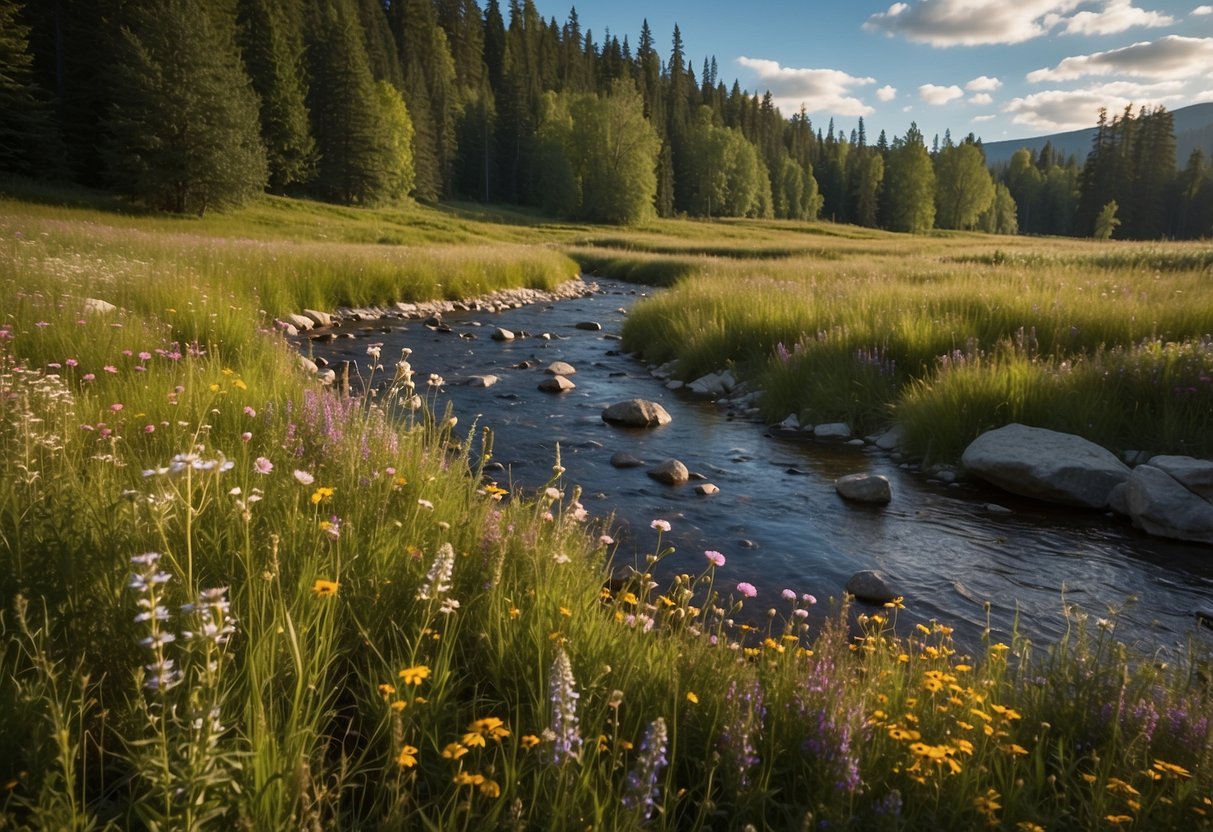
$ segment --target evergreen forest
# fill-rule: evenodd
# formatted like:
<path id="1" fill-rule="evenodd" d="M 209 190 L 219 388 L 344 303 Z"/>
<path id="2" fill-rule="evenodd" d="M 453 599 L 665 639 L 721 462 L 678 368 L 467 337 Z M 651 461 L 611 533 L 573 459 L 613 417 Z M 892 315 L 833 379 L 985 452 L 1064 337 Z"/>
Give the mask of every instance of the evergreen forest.
<path id="1" fill-rule="evenodd" d="M 849 132 L 776 107 L 771 93 L 750 92 L 721 78 L 715 57 L 693 60 L 677 26 L 661 44 L 645 20 L 637 37 L 584 30 L 574 7 L 563 20 L 547 17 L 529 0 L 428 0 L 0 0 L 0 172 L 109 190 L 153 210 L 196 215 L 237 205 L 264 191 L 355 205 L 462 200 L 531 206 L 557 217 L 630 225 L 653 216 L 819 219 L 920 234 L 935 228 L 1104 238 L 1195 239 L 1213 235 L 1213 167 L 1200 149 L 1177 161 L 1172 115 L 1162 107 L 1091 113 L 1099 128 L 1087 158 L 1024 149 L 991 170 L 976 136 L 926 138 L 914 123 L 900 136 L 868 136 L 862 117 Z"/>

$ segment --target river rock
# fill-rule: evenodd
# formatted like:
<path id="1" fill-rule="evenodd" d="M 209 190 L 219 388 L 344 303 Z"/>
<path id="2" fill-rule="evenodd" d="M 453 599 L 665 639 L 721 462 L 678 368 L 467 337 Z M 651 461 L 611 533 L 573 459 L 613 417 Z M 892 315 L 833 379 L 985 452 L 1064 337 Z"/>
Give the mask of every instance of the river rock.
<path id="1" fill-rule="evenodd" d="M 309 331 L 315 326 L 315 322 L 311 318 L 295 313 L 289 313 L 284 319 L 299 331 Z"/>
<path id="2" fill-rule="evenodd" d="M 319 369 L 317 363 L 305 356 L 300 355 L 298 359 L 300 366 L 307 372 L 315 374 Z"/>
<path id="3" fill-rule="evenodd" d="M 571 380 L 564 376 L 551 376 L 539 383 L 538 389 L 545 392 L 558 393 L 562 393 L 575 388 L 577 386 Z"/>
<path id="4" fill-rule="evenodd" d="M 890 451 L 898 449 L 902 444 L 904 440 L 904 429 L 901 425 L 897 425 L 879 436 L 875 441 L 876 446 L 885 451 Z"/>
<path id="5" fill-rule="evenodd" d="M 513 341 L 516 337 L 514 332 L 500 327 L 494 329 L 491 335 L 492 340 L 503 342 Z"/>
<path id="6" fill-rule="evenodd" d="M 551 375 L 558 376 L 569 376 L 577 373 L 576 369 L 572 365 L 562 361 L 555 361 L 548 365 L 544 372 Z"/>
<path id="7" fill-rule="evenodd" d="M 846 423 L 829 423 L 817 425 L 813 431 L 815 437 L 821 439 L 848 439 L 851 435 L 851 429 Z"/>
<path id="8" fill-rule="evenodd" d="M 710 373 L 696 379 L 688 384 L 688 388 L 694 392 L 703 395 L 713 395 L 717 396 L 722 395 L 727 392 L 726 388 L 720 375 L 716 373 Z"/>
<path id="9" fill-rule="evenodd" d="M 621 451 L 613 455 L 610 460 L 610 464 L 616 468 L 622 469 L 639 467 L 645 464 L 644 461 L 626 452 Z"/>
<path id="10" fill-rule="evenodd" d="M 799 431 L 801 426 L 798 416 L 795 414 L 790 414 L 781 422 L 776 426 L 780 429 L 790 431 Z"/>
<path id="11" fill-rule="evenodd" d="M 720 489 L 715 485 L 709 482 L 699 483 L 695 488 L 695 493 L 704 496 L 710 496 L 719 493 Z"/>
<path id="12" fill-rule="evenodd" d="M 1151 458 L 1148 464 L 1164 471 L 1191 491 L 1205 499 L 1213 498 L 1213 461 L 1196 459 L 1189 456 L 1159 455 Z"/>
<path id="13" fill-rule="evenodd" d="M 468 378 L 468 385 L 472 387 L 481 388 L 488 388 L 496 384 L 500 380 L 497 376 L 490 374 L 484 375 L 474 375 Z"/>
<path id="14" fill-rule="evenodd" d="M 882 604 L 888 602 L 901 595 L 890 587 L 887 577 L 882 572 L 871 570 L 866 570 L 854 574 L 848 581 L 845 587 L 845 591 L 860 600 Z"/>
<path id="15" fill-rule="evenodd" d="M 885 504 L 891 501 L 891 485 L 885 476 L 862 473 L 857 473 L 843 476 L 835 480 L 835 486 L 837 493 L 845 499 L 868 503 Z"/>
<path id="16" fill-rule="evenodd" d="M 632 399 L 611 404 L 602 411 L 602 418 L 605 422 L 634 427 L 648 427 L 661 426 L 669 423 L 672 419 L 668 412 L 658 403 L 640 399 Z"/>
<path id="17" fill-rule="evenodd" d="M 302 314 L 313 321 L 316 326 L 323 327 L 330 327 L 334 324 L 332 317 L 329 313 L 312 309 L 304 309 Z"/>
<path id="18" fill-rule="evenodd" d="M 583 321 L 575 324 L 575 328 L 579 330 L 592 331 L 600 331 L 602 327 L 601 323 L 590 321 Z"/>
<path id="19" fill-rule="evenodd" d="M 1013 423 L 981 435 L 968 446 L 962 456 L 962 463 L 971 473 L 1005 490 L 1025 496 L 1068 505 L 1095 508 L 1107 507 L 1109 493 L 1115 485 L 1128 479 L 1131 470 L 1109 451 L 1079 436 Z"/>
<path id="20" fill-rule="evenodd" d="M 1168 538 L 1213 544 L 1213 505 L 1191 491 L 1161 468 L 1148 464 L 1134 468 L 1128 480 L 1125 496 L 1129 515 L 1134 526 L 1150 534 Z"/>
<path id="21" fill-rule="evenodd" d="M 674 379 L 665 382 L 665 388 L 672 391 L 682 389 L 686 386 L 684 382 Z"/>
<path id="22" fill-rule="evenodd" d="M 647 472 L 650 477 L 660 482 L 673 485 L 685 484 L 689 479 L 689 472 L 687 468 L 680 460 L 670 458 L 664 461 Z"/>

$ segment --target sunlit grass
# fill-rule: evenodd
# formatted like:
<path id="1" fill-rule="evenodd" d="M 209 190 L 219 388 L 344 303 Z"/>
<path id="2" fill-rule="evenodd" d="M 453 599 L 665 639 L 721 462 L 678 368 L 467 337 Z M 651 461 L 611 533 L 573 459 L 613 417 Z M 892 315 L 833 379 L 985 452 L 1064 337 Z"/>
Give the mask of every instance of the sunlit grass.
<path id="1" fill-rule="evenodd" d="M 1179 648 L 1141 657 L 1118 641 L 1116 612 L 1059 605 L 1070 626 L 1062 643 L 1036 647 L 1015 634 L 953 633 L 946 622 L 898 623 L 900 602 L 858 612 L 800 585 L 774 597 L 756 596 L 742 558 L 706 551 L 697 569 L 656 585 L 668 523 L 655 517 L 644 555 L 622 559 L 556 460 L 543 490 L 516 493 L 484 476 L 492 435 L 432 406 L 434 399 L 401 356 L 367 354 L 363 370 L 390 383 L 374 403 L 342 397 L 307 380 L 269 317 L 307 305 L 369 302 L 565 279 L 569 264 L 545 248 L 497 240 L 455 248 L 232 240 L 185 221 L 166 231 L 147 222 L 18 211 L 0 214 L 0 440 L 0 824 L 21 828 L 741 829 L 745 828 L 973 829 L 1208 828 L 1213 799 L 1208 657 Z M 1172 388 L 1207 364 L 1196 341 L 1173 345 L 1145 340 L 1192 319 L 1178 308 L 1147 323 L 1080 318 L 1113 333 L 1138 325 L 1139 346 L 1119 349 L 1082 332 L 1089 358 L 1063 367 L 1027 343 L 987 347 L 981 320 L 1025 292 L 1009 323 L 1051 290 L 1026 272 L 967 274 L 970 265 L 939 262 L 939 251 L 974 240 L 932 240 L 900 284 L 873 254 L 833 260 L 803 255 L 732 258 L 702 252 L 711 224 L 671 223 L 671 238 L 700 238 L 689 257 L 641 252 L 638 259 L 685 259 L 692 271 L 636 315 L 665 309 L 672 337 L 653 335 L 651 349 L 707 369 L 726 359 L 761 375 L 781 342 L 789 352 L 788 387 L 815 386 L 823 414 L 856 377 L 810 372 L 815 361 L 834 371 L 866 350 L 854 419 L 883 411 L 884 385 L 921 395 L 912 367 L 887 365 L 895 347 L 931 371 L 921 402 L 968 398 L 990 378 L 1018 379 L 989 400 L 1033 403 L 1036 391 L 1069 377 L 1087 399 L 1104 383 L 1122 400 L 1145 399 L 1156 369 Z M 1106 300 L 1141 312 L 1184 281 L 1182 272 Z M 1041 315 L 1037 339 L 1087 310 L 1055 286 L 1066 311 Z M 965 301 L 965 291 L 1000 283 L 1019 288 Z M 929 319 L 894 314 L 917 299 L 932 311 Z M 394 406 L 414 392 L 429 404 L 415 413 Z M 866 246 L 896 246 L 895 238 L 856 232 Z M 88 297 L 114 302 L 111 313 L 85 312 Z M 753 224 L 759 236 L 792 233 L 779 224 Z M 1200 402 L 1168 429 L 1182 436 Z M 741 245 L 749 225 L 725 229 Z"/>

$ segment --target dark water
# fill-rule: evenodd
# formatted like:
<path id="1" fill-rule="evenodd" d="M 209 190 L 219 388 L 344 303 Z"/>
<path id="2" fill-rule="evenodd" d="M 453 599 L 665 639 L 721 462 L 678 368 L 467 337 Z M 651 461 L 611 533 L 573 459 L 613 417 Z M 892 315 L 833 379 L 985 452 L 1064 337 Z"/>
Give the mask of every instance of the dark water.
<path id="1" fill-rule="evenodd" d="M 719 550 L 729 561 L 717 574 L 717 586 L 729 590 L 740 580 L 754 584 L 760 593 L 748 609 L 787 608 L 779 594 L 784 588 L 815 594 L 824 609 L 855 571 L 882 569 L 905 596 L 904 623 L 935 619 L 954 625 L 963 643 L 974 644 L 989 619 L 997 635 L 1005 635 L 1015 622 L 1036 641 L 1053 642 L 1064 632 L 1063 603 L 1077 604 L 1095 617 L 1122 606 L 1117 637 L 1146 646 L 1180 644 L 1195 630 L 1213 636 L 1194 622 L 1194 609 L 1213 603 L 1213 548 L 1147 538 L 1119 518 L 1047 506 L 973 484 L 948 487 L 901 467 L 889 455 L 874 449 L 777 436 L 701 397 L 669 390 L 640 363 L 620 353 L 617 339 L 627 308 L 648 290 L 600 280 L 600 292 L 589 298 L 492 314 L 467 312 L 443 316 L 452 332 L 436 332 L 415 321 L 382 321 L 355 339 L 313 345 L 313 354 L 366 364 L 368 343 L 382 342 L 382 363 L 390 368 L 406 345 L 421 388 L 430 372 L 446 379 L 442 399 L 451 403 L 462 427 L 476 422 L 495 431 L 494 458 L 509 467 L 495 476 L 518 487 L 539 488 L 549 477 L 559 442 L 567 483 L 584 487 L 583 503 L 595 518 L 613 515 L 619 566 L 654 550 L 653 518 L 668 519 L 673 529 L 664 539 L 678 549 L 662 566 L 667 574 L 702 571 L 704 549 Z M 689 484 L 672 488 L 648 478 L 643 467 L 617 471 L 608 461 L 619 450 L 653 463 L 675 456 L 721 489 L 715 496 L 698 496 Z M 647 432 L 608 426 L 599 417 L 605 404 L 634 397 L 659 401 L 673 416 L 672 424 Z M 836 476 L 863 471 L 886 475 L 892 483 L 893 501 L 881 509 L 846 503 L 833 490 Z M 557 359 L 574 365 L 576 389 L 557 395 L 538 391 L 544 368 Z M 486 390 L 461 384 L 472 374 L 496 374 L 500 382 Z M 495 326 L 533 334 L 505 344 L 489 339 Z M 600 321 L 603 331 L 576 330 L 580 321 Z M 1013 511 L 995 515 L 985 508 L 992 501 Z M 528 359 L 539 363 L 529 370 L 513 367 Z"/>

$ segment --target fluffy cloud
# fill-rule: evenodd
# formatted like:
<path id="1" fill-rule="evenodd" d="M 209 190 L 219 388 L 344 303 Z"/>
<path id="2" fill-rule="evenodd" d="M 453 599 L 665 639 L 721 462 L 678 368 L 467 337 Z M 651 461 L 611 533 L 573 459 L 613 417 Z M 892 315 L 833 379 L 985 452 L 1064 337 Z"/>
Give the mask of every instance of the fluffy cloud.
<path id="1" fill-rule="evenodd" d="M 975 105 L 990 105 L 993 101 L 992 96 L 987 93 L 976 93 L 968 99 L 969 103 Z"/>
<path id="2" fill-rule="evenodd" d="M 1213 5 L 1203 5 L 1195 8 L 1191 13 L 1192 16 L 1200 16 L 1213 15 Z"/>
<path id="3" fill-rule="evenodd" d="M 989 115 L 981 115 L 973 117 L 972 121 L 976 123 L 980 123 L 990 121 L 996 118 L 996 116 L 991 114 Z"/>
<path id="4" fill-rule="evenodd" d="M 777 106 L 786 113 L 798 111 L 802 105 L 809 111 L 827 111 L 834 114 L 848 116 L 870 115 L 875 110 L 851 94 L 853 88 L 876 83 L 874 78 L 853 76 L 838 70 L 782 67 L 777 61 L 744 57 L 737 58 L 741 66 L 754 72 L 763 87 L 770 90 Z"/>
<path id="5" fill-rule="evenodd" d="M 962 97 L 964 94 L 960 87 L 955 85 L 947 86 L 940 86 L 932 84 L 924 84 L 919 87 L 919 98 L 929 105 L 940 106 Z"/>
<path id="6" fill-rule="evenodd" d="M 991 92 L 997 90 L 1002 86 L 1002 82 L 997 78 L 982 75 L 971 80 L 965 85 L 965 89 L 971 92 Z"/>
<path id="7" fill-rule="evenodd" d="M 1064 20 L 1063 33 L 1071 35 L 1102 35 L 1118 33 L 1136 27 L 1152 28 L 1170 25 L 1176 21 L 1173 17 L 1153 11 L 1148 11 L 1132 6 L 1131 0 L 1109 0 L 1101 12 L 1081 11 Z"/>
<path id="8" fill-rule="evenodd" d="M 891 102 L 896 96 L 898 90 L 890 85 L 885 85 L 876 90 L 875 94 L 878 100 L 882 102 Z"/>
<path id="9" fill-rule="evenodd" d="M 1113 115 L 1130 105 L 1148 107 L 1186 99 L 1178 91 L 1183 87 L 1182 82 L 1165 82 L 1153 84 L 1137 84 L 1130 82 L 1114 82 L 1076 90 L 1049 90 L 1014 99 L 1003 105 L 1002 111 L 1012 116 L 1013 123 L 1020 124 L 1042 132 L 1056 132 L 1088 128 L 1095 124 L 1100 109 L 1105 108 Z"/>
<path id="10" fill-rule="evenodd" d="M 1027 79 L 1032 82 L 1073 80 L 1085 77 L 1119 74 L 1144 78 L 1202 78 L 1207 76 L 1209 66 L 1213 64 L 1213 38 L 1196 38 L 1172 35 L 1152 42 L 1140 42 L 1119 49 L 1065 58 L 1056 67 L 1039 69 L 1028 74 Z"/>
<path id="11" fill-rule="evenodd" d="M 1081 0 L 1020 0 L 1014 3 L 1003 0 L 919 0 L 914 3 L 896 2 L 885 11 L 870 16 L 863 26 L 870 31 L 879 31 L 939 47 L 1021 43 L 1041 36 L 1059 26 L 1064 34 L 1110 34 L 1141 26 L 1152 27 L 1169 25 L 1175 20 L 1167 15 L 1134 7 L 1131 0 L 1102 0 L 1097 10 L 1076 11 L 1080 5 L 1092 5 Z"/>

